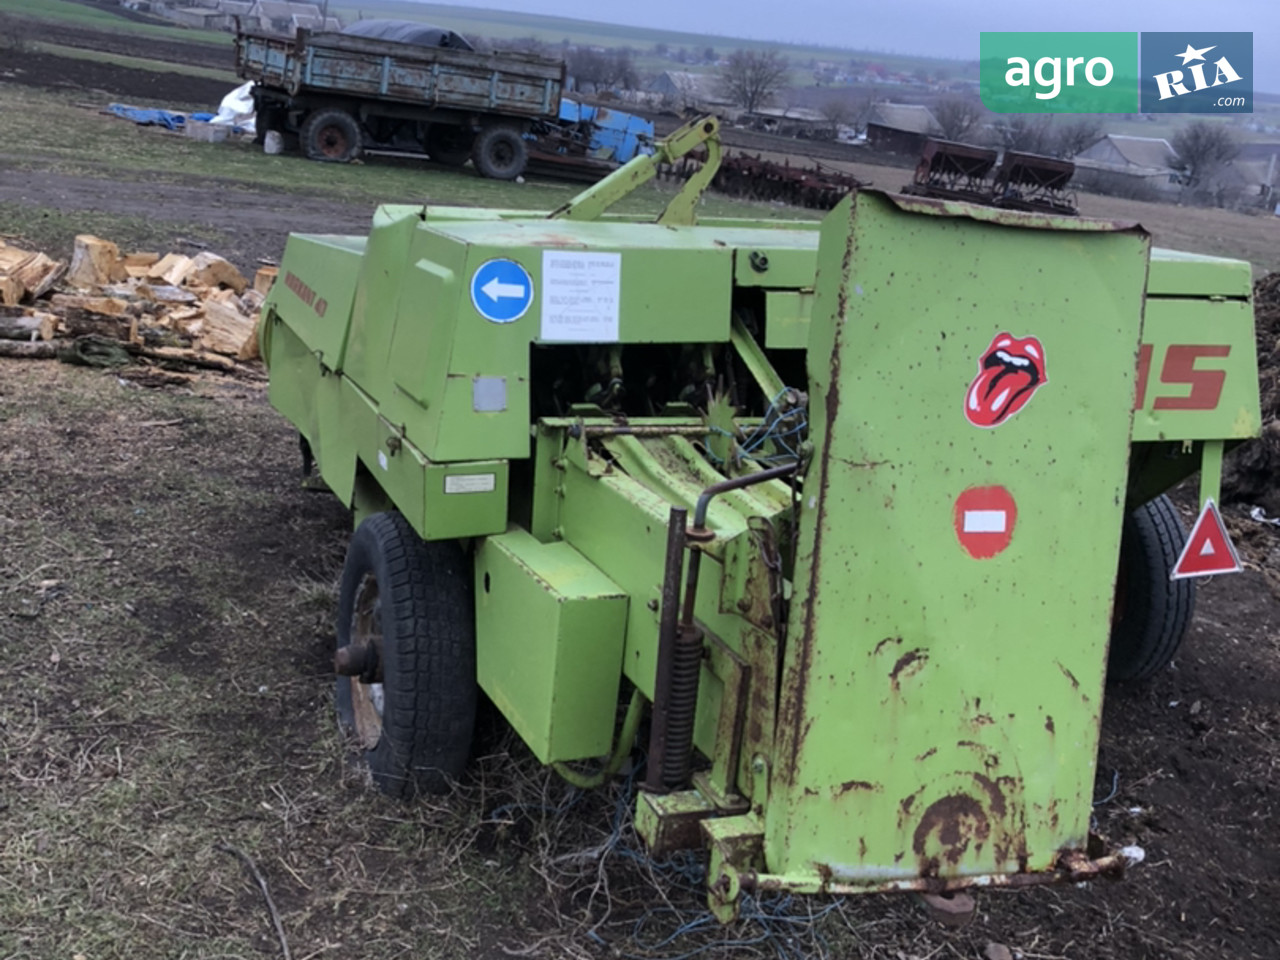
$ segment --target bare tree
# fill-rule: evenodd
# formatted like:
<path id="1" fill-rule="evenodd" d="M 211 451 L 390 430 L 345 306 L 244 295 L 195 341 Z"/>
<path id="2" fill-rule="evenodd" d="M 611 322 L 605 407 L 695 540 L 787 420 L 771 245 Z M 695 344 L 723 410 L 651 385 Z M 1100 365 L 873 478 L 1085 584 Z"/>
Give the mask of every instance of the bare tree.
<path id="1" fill-rule="evenodd" d="M 627 46 L 606 51 L 604 58 L 604 67 L 602 82 L 606 87 L 612 88 L 633 89 L 638 85 L 638 73 L 633 58 L 633 51 Z"/>
<path id="2" fill-rule="evenodd" d="M 865 126 L 870 113 L 871 101 L 869 97 L 833 96 L 823 102 L 819 108 L 823 117 L 831 126 L 831 134 L 833 138 L 838 136 L 840 127 L 850 127 L 860 133 Z"/>
<path id="3" fill-rule="evenodd" d="M 720 72 L 720 84 L 725 94 L 736 104 L 751 112 L 766 104 L 784 85 L 788 75 L 789 67 L 788 61 L 775 50 L 760 51 L 740 49 L 730 54 L 725 65 Z"/>
<path id="4" fill-rule="evenodd" d="M 932 111 L 941 129 L 942 135 L 946 140 L 961 141 L 976 127 L 981 119 L 983 111 L 979 103 L 971 98 L 959 97 L 947 97 L 938 101 Z"/>
<path id="5" fill-rule="evenodd" d="M 1049 149 L 1052 132 L 1050 117 L 1046 115 L 1006 114 L 993 126 L 995 144 L 1006 149 L 1037 154 L 1044 153 Z"/>
<path id="6" fill-rule="evenodd" d="M 1103 134 L 1103 125 L 1100 118 L 1092 116 L 1084 116 L 1077 119 L 1064 122 L 1058 125 L 1052 136 L 1052 147 L 1055 154 L 1060 157 L 1070 159 L 1098 141 Z"/>
<path id="7" fill-rule="evenodd" d="M 1188 185 L 1194 188 L 1207 186 L 1222 165 L 1235 158 L 1239 151 L 1239 146 L 1231 131 L 1225 125 L 1197 119 L 1189 123 L 1178 131 L 1172 139 L 1171 145 L 1178 155 L 1181 169 L 1186 173 Z"/>

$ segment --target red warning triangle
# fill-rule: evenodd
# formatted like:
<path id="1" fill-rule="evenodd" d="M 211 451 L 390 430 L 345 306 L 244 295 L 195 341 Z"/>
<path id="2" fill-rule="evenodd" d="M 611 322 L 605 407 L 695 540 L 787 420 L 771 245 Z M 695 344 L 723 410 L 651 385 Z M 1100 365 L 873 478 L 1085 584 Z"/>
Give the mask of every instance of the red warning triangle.
<path id="1" fill-rule="evenodd" d="M 1171 579 L 1187 578 L 1240 572 L 1243 567 L 1213 499 L 1208 499 L 1205 504 L 1171 573 Z"/>

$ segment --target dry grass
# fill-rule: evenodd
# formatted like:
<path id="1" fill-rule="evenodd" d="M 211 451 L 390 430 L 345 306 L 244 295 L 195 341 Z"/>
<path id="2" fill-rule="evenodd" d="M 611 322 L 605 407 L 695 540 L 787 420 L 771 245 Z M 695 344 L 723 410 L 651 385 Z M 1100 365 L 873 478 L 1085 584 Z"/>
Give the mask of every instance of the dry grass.
<path id="1" fill-rule="evenodd" d="M 257 386 L 201 379 L 193 390 L 151 392 L 125 386 L 109 373 L 7 360 L 0 368 L 0 728 L 0 958 L 245 958 L 283 955 L 264 897 L 248 868 L 221 845 L 243 850 L 266 882 L 294 960 L 319 958 L 594 957 L 874 958 L 884 960 L 981 957 L 987 941 L 1006 942 L 1027 958 L 1216 957 L 1239 936 L 1178 924 L 1178 915 L 1196 917 L 1202 888 L 1215 912 L 1221 886 L 1271 902 L 1256 870 L 1220 886 L 1221 858 L 1195 865 L 1178 851 L 1191 826 L 1180 821 L 1170 843 L 1160 792 L 1175 789 L 1183 775 L 1165 759 L 1173 743 L 1143 726 L 1166 700 L 1187 698 L 1175 676 L 1143 702 L 1121 700 L 1104 753 L 1103 777 L 1120 768 L 1121 795 L 1100 811 L 1100 824 L 1114 838 L 1146 844 L 1152 861 L 1127 884 L 986 897 L 973 924 L 957 931 L 933 924 L 909 898 L 776 899 L 746 904 L 742 921 L 721 929 L 704 910 L 700 858 L 691 855 L 656 864 L 644 855 L 631 828 L 628 783 L 582 794 L 542 768 L 495 715 L 482 722 L 477 759 L 453 794 L 400 806 L 379 795 L 350 763 L 333 721 L 330 675 L 332 599 L 350 522 L 330 497 L 300 488 L 294 441 Z M 1196 716 L 1216 718 L 1207 746 L 1244 757 L 1218 777 L 1225 785 L 1245 777 L 1269 791 L 1277 766 L 1260 739 L 1276 726 L 1275 707 L 1256 703 L 1238 714 L 1207 708 Z M 1233 824 L 1229 791 L 1203 795 L 1216 823 Z M 1261 825 L 1271 809 L 1268 791 L 1254 805 Z M 1232 922 L 1247 933 L 1258 921 L 1238 913 Z M 1208 604 L 1206 624 L 1231 615 Z M 1201 824 L 1216 844 L 1235 842 Z"/>

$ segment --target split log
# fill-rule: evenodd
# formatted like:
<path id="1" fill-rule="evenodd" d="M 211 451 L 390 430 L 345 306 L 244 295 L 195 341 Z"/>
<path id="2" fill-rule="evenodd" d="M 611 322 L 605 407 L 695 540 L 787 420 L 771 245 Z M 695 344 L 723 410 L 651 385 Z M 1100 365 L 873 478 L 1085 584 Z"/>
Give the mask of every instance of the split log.
<path id="1" fill-rule="evenodd" d="M 11 305 L 17 305 L 23 298 L 26 292 L 26 287 L 16 278 L 0 272 L 0 304 Z"/>
<path id="2" fill-rule="evenodd" d="M 269 294 L 272 286 L 277 278 L 279 270 L 277 266 L 262 266 L 257 271 L 254 278 L 253 289 L 264 297 Z"/>
<path id="3" fill-rule="evenodd" d="M 181 254 L 168 253 L 151 267 L 146 276 L 151 279 L 159 280 L 166 284 L 180 286 L 192 268 L 192 259 Z"/>
<path id="4" fill-rule="evenodd" d="M 203 332 L 200 343 L 206 349 L 242 359 L 251 359 L 256 353 L 255 320 L 230 304 L 212 299 L 205 302 Z"/>
<path id="5" fill-rule="evenodd" d="M 58 355 L 58 345 L 56 341 L 40 341 L 28 342 L 9 340 L 0 340 L 0 357 L 32 359 L 52 359 Z"/>
<path id="6" fill-rule="evenodd" d="M 32 300 L 38 299 L 46 294 L 67 272 L 68 266 L 66 261 L 54 260 L 43 253 L 37 253 L 32 261 L 14 271 L 13 276 L 20 280 L 26 288 L 27 296 Z"/>
<path id="7" fill-rule="evenodd" d="M 198 302 L 198 296 L 191 291 L 177 286 L 155 283 L 142 283 L 136 289 L 137 295 L 150 300 L 165 303 L 193 304 Z"/>
<path id="8" fill-rule="evenodd" d="M 196 283 L 210 287 L 227 286 L 239 294 L 248 286 L 248 282 L 236 267 L 224 258 L 210 251 L 202 251 L 192 259 L 192 268 L 187 277 L 188 283 Z"/>
<path id="9" fill-rule="evenodd" d="M 13 318 L 0 318 L 0 339 L 9 340 L 25 340 L 29 341 L 37 339 L 45 341 L 52 340 L 56 329 L 57 317 L 47 313 Z"/>
<path id="10" fill-rule="evenodd" d="M 116 244 L 91 235 L 77 235 L 75 239 L 71 261 L 67 275 L 68 282 L 77 287 L 87 289 L 127 279 L 127 274 Z"/>
<path id="11" fill-rule="evenodd" d="M 63 294 L 55 294 L 51 299 L 52 306 L 66 310 L 74 309 L 110 317 L 124 317 L 129 311 L 129 301 L 120 298 L 108 297 L 98 297 Z"/>

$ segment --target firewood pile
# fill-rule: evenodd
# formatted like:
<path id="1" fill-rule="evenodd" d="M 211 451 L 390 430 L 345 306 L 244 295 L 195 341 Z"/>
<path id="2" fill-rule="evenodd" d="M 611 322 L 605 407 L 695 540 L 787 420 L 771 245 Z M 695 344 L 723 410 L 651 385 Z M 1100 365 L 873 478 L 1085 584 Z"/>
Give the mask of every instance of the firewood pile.
<path id="1" fill-rule="evenodd" d="M 276 275 L 276 267 L 261 267 L 251 283 L 231 262 L 207 250 L 191 256 L 178 253 L 135 252 L 122 254 L 116 244 L 91 235 L 76 236 L 70 263 L 0 241 L 0 356 L 56 359 L 95 366 L 135 367 L 131 378 L 147 383 L 147 368 L 175 371 L 210 369 L 253 379 L 261 378 L 257 342 L 257 318 Z M 155 382 L 174 382 L 158 374 Z"/>

